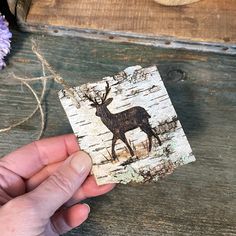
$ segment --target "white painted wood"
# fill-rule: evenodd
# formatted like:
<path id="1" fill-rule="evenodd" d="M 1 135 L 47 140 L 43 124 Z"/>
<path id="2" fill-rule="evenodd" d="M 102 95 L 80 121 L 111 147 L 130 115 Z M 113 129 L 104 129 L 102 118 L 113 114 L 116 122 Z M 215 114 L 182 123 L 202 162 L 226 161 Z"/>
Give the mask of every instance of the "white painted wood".
<path id="1" fill-rule="evenodd" d="M 64 90 L 59 92 L 59 97 L 68 117 L 74 131 L 77 136 L 81 148 L 89 153 L 93 161 L 93 173 L 95 176 L 98 184 L 115 183 L 127 183 L 131 181 L 137 182 L 156 181 L 161 177 L 172 172 L 175 168 L 181 165 L 186 164 L 195 160 L 190 146 L 185 135 L 157 69 L 156 66 L 145 68 L 138 66 L 134 66 L 126 69 L 122 72 L 112 77 L 106 77 L 98 83 L 89 83 L 76 88 L 80 104 L 80 108 L 76 108 L 71 99 L 66 95 Z M 151 152 L 148 152 L 148 143 L 147 134 L 142 131 L 139 127 L 125 133 L 127 139 L 136 155 L 132 157 L 125 144 L 120 140 L 117 141 L 115 148 L 119 161 L 112 159 L 111 145 L 113 134 L 95 113 L 96 109 L 91 106 L 91 102 L 85 97 L 85 93 L 95 98 L 99 101 L 105 91 L 106 81 L 108 82 L 111 88 L 108 98 L 114 98 L 108 107 L 111 113 L 118 113 L 133 107 L 138 106 L 144 108 L 151 117 L 148 122 L 158 135 L 162 143 L 160 147 L 157 138 L 152 137 L 153 146 Z M 136 117 L 131 117 L 130 122 L 134 121 Z"/>

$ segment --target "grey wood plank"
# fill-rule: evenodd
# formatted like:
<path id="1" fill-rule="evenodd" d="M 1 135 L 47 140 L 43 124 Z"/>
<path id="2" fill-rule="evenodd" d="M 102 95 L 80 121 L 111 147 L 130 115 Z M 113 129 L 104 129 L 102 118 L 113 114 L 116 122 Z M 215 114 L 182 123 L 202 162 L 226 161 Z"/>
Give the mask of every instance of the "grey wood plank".
<path id="1" fill-rule="evenodd" d="M 19 75 L 35 76 L 40 75 L 40 66 L 36 58 L 31 51 L 31 36 L 39 41 L 42 52 L 55 69 L 72 85 L 79 85 L 87 81 L 95 81 L 107 75 L 111 75 L 129 66 L 139 64 L 143 66 L 157 64 L 178 115 L 185 130 L 197 159 L 195 163 L 177 169 L 174 174 L 155 184 L 135 185 L 120 185 L 112 192 L 107 195 L 89 200 L 92 210 L 89 220 L 67 235 L 122 235 L 236 235 L 236 146 L 236 72 L 235 57 L 217 54 L 191 52 L 184 50 L 172 50 L 122 43 L 116 43 L 88 40 L 78 38 L 56 37 L 14 32 L 14 37 L 12 45 L 12 53 L 8 59 L 8 66 L 5 70 L 0 72 L 0 111 L 1 127 L 23 117 L 33 109 L 35 102 L 27 89 L 21 90 L 21 86 L 6 78 L 13 70 Z M 69 123 L 57 97 L 58 86 L 51 82 L 47 94 L 45 105 L 47 116 L 47 124 L 44 137 L 71 132 Z M 35 116 L 32 120 L 7 134 L 0 135 L 0 148 L 2 156 L 20 146 L 34 140 L 39 129 L 39 116 Z M 34 86 L 38 91 L 41 86 L 35 82 Z"/>

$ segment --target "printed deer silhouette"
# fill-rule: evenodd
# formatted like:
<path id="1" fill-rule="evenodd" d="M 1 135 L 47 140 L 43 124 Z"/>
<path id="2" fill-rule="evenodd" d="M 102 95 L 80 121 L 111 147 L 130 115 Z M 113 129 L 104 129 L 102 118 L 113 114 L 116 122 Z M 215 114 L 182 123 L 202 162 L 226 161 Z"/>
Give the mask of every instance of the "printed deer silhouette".
<path id="1" fill-rule="evenodd" d="M 115 114 L 111 113 L 107 107 L 113 100 L 113 98 L 106 99 L 111 89 L 108 82 L 106 82 L 106 90 L 101 98 L 101 102 L 99 103 L 96 98 L 93 98 L 89 95 L 85 94 L 85 96 L 88 100 L 92 102 L 91 106 L 96 108 L 96 116 L 100 117 L 101 120 L 106 127 L 113 133 L 112 144 L 112 156 L 113 160 L 117 160 L 117 156 L 115 150 L 115 145 L 118 139 L 121 139 L 126 145 L 131 155 L 134 156 L 134 152 L 130 146 L 126 138 L 125 134 L 126 132 L 134 129 L 139 128 L 148 135 L 149 144 L 148 151 L 150 152 L 152 148 L 152 137 L 154 136 L 158 141 L 159 145 L 161 145 L 161 141 L 157 134 L 153 130 L 149 122 L 149 118 L 151 117 L 148 113 L 143 107 L 137 106 L 131 108 Z"/>

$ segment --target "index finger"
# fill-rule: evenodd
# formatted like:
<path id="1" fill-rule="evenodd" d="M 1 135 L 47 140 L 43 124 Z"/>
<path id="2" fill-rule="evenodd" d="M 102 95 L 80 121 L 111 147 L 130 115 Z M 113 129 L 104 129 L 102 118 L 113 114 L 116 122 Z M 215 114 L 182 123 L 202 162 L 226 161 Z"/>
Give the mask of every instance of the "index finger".
<path id="1" fill-rule="evenodd" d="M 69 156 L 73 153 L 79 150 L 79 146 L 76 139 L 75 135 L 71 134 L 66 134 L 68 135 L 63 135 L 55 137 L 39 140 L 22 147 L 0 159 L 0 165 L 10 170 L 23 178 L 28 179 L 39 171 L 44 167 L 50 164 L 65 160 Z"/>

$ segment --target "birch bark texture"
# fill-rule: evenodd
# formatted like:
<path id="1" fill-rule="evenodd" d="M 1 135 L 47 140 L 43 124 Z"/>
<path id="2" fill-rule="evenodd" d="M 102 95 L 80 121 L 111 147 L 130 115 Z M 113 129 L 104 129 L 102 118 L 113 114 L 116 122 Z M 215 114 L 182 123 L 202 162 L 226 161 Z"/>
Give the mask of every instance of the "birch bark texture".
<path id="1" fill-rule="evenodd" d="M 155 181 L 173 172 L 173 170 L 179 166 L 195 161 L 195 158 L 167 92 L 156 66 L 145 68 L 138 66 L 129 67 L 115 76 L 109 76 L 96 83 L 88 83 L 74 88 L 76 99 L 71 99 L 69 95 L 63 90 L 59 91 L 59 98 L 64 108 L 74 132 L 77 137 L 81 149 L 89 153 L 93 161 L 93 167 L 92 172 L 96 178 L 97 184 L 116 183 L 143 182 Z M 72 101 L 79 100 L 79 106 Z"/>

